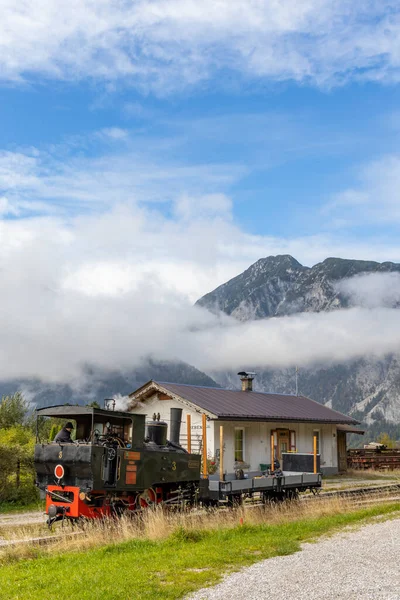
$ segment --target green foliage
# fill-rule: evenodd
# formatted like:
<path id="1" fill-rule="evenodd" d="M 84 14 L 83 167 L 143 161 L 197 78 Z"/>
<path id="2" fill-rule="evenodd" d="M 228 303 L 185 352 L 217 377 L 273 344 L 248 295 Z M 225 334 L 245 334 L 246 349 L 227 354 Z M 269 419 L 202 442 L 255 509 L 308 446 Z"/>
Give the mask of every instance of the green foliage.
<path id="1" fill-rule="evenodd" d="M 358 436 L 358 445 L 366 444 L 371 441 L 377 441 L 378 437 L 383 433 L 381 432 L 387 433 L 390 438 L 395 440 L 400 441 L 400 424 L 387 421 L 383 419 L 380 419 L 375 422 L 369 425 L 362 424 L 361 428 L 367 427 L 367 431 L 363 437 Z"/>
<path id="2" fill-rule="evenodd" d="M 37 502 L 39 498 L 38 491 L 35 485 L 34 458 L 34 447 L 36 439 L 36 415 L 29 412 L 29 405 L 20 392 L 11 395 L 2 397 L 0 403 L 0 503 L 14 503 L 20 505 L 30 505 Z M 53 440 L 55 436 L 64 423 L 66 419 L 51 419 L 40 417 L 37 420 L 37 432 L 39 439 L 44 442 Z"/>
<path id="3" fill-rule="evenodd" d="M 55 438 L 57 434 L 61 429 L 61 425 L 60 425 L 53 423 L 50 430 L 49 437 L 48 436 L 49 441 L 53 441 Z"/>
<path id="4" fill-rule="evenodd" d="M 61 429 L 66 421 L 65 419 L 58 418 L 54 418 L 38 417 L 38 426 L 37 430 L 38 436 L 40 442 L 46 442 L 53 441 L 55 436 Z"/>
<path id="5" fill-rule="evenodd" d="M 389 449 L 393 449 L 396 448 L 396 439 L 391 437 L 388 433 L 384 432 L 378 436 L 377 441 L 385 446 Z"/>
<path id="6" fill-rule="evenodd" d="M 33 459 L 34 451 L 35 437 L 30 428 L 20 425 L 16 425 L 5 429 L 0 430 L 0 502 L 18 502 L 22 504 L 30 503 L 38 499 L 38 495 L 34 482 L 35 478 Z"/>
<path id="7" fill-rule="evenodd" d="M 3 396 L 0 402 L 0 502 L 16 503 L 25 505 L 38 500 L 38 493 L 34 482 L 35 478 L 33 459 L 34 453 L 35 436 L 33 432 L 33 418 L 29 416 L 29 406 L 20 392 L 7 396 Z"/>
<path id="8" fill-rule="evenodd" d="M 92 401 L 92 402 L 86 405 L 86 406 L 99 409 L 101 408 L 98 402 L 96 401 Z"/>
<path id="9" fill-rule="evenodd" d="M 245 525 L 232 528 L 193 532 L 181 528 L 168 539 L 156 542 L 139 539 L 81 552 L 40 556 L 40 549 L 35 549 L 36 557 L 3 566 L 0 570 L 0 588 L 4 598 L 15 600 L 23 598 L 38 600 L 49 597 L 66 600 L 76 596 L 81 600 L 127 600 L 176 600 L 194 592 L 200 588 L 218 583 L 225 574 L 274 556 L 287 555 L 299 550 L 302 542 L 315 540 L 320 536 L 379 515 L 389 515 L 399 510 L 400 504 L 395 504 L 361 509 L 355 512 L 319 517 L 310 517 L 282 524 L 266 525 Z M 279 596 L 279 574 L 275 573 L 277 581 L 277 593 Z"/>
<path id="10" fill-rule="evenodd" d="M 20 392 L 17 392 L 10 396 L 3 396 L 0 402 L 0 429 L 6 429 L 14 426 L 27 424 L 27 417 L 29 408 L 28 404 Z"/>

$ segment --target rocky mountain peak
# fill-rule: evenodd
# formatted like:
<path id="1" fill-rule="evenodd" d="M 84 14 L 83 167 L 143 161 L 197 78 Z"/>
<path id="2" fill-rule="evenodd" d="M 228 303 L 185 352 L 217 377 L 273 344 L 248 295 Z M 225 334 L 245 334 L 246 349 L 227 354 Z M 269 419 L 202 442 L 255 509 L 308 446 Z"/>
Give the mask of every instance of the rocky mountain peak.
<path id="1" fill-rule="evenodd" d="M 337 288 L 338 281 L 365 273 L 400 271 L 400 265 L 390 262 L 380 263 L 372 261 L 355 260 L 330 257 L 310 268 L 302 265 L 291 255 L 278 255 L 260 259 L 239 275 L 199 299 L 197 303 L 213 312 L 222 311 L 240 320 L 260 319 L 275 316 L 280 316 L 303 312 L 317 312 L 347 307 L 348 299 L 341 295 Z"/>
<path id="2" fill-rule="evenodd" d="M 380 263 L 372 261 L 357 260 L 329 257 L 322 262 L 315 265 L 312 270 L 315 275 L 324 276 L 332 281 L 351 277 L 363 273 L 369 273 L 378 271 L 380 267 L 386 264 L 389 265 L 389 263 Z M 389 270 L 387 267 L 382 270 Z"/>
<path id="3" fill-rule="evenodd" d="M 241 274 L 201 298 L 197 303 L 213 311 L 222 311 L 240 320 L 260 319 L 303 312 L 315 312 L 337 310 L 347 307 L 350 300 L 348 296 L 340 292 L 339 282 L 362 274 L 400 272 L 400 265 L 392 262 L 377 262 L 330 257 L 310 268 L 302 265 L 290 255 L 278 255 L 260 259 Z M 301 392 L 340 411 L 350 414 L 361 420 L 373 431 L 396 431 L 400 420 L 400 358 L 389 356 L 381 360 L 365 359 L 332 366 L 304 369 L 300 372 L 299 383 Z M 256 386 L 259 391 L 294 392 L 294 369 L 268 370 L 267 364 L 264 369 L 258 369 Z M 228 373 L 218 375 L 217 379 L 223 386 L 230 386 L 236 380 Z"/>
<path id="4" fill-rule="evenodd" d="M 271 273 L 277 274 L 287 272 L 285 271 L 301 270 L 308 269 L 302 265 L 291 255 L 286 254 L 284 255 L 279 255 L 273 256 L 273 255 L 263 258 L 259 259 L 257 262 L 250 266 L 248 270 L 260 268 Z"/>

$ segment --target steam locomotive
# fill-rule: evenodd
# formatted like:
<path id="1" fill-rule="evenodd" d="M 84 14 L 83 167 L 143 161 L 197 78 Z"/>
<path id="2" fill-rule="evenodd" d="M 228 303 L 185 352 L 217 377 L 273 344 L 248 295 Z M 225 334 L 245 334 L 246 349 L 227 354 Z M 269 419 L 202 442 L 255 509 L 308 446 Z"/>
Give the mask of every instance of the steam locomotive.
<path id="1" fill-rule="evenodd" d="M 286 473 L 279 470 L 272 473 L 256 472 L 247 477 L 242 473 L 224 474 L 221 481 L 218 474 L 208 476 L 205 472 L 201 473 L 201 455 L 188 453 L 179 443 L 182 409 L 171 408 L 169 441 L 167 437 L 168 426 L 156 414 L 146 427 L 146 415 L 88 407 L 60 405 L 36 410 L 37 418 L 50 417 L 76 421 L 76 438 L 73 443 L 41 442 L 37 429 L 37 440 L 34 460 L 38 487 L 46 500 L 46 511 L 49 527 L 56 521 L 65 519 L 77 520 L 83 517 L 91 519 L 121 514 L 127 511 L 131 513 L 161 504 L 180 507 L 185 507 L 200 503 L 204 505 L 232 504 L 258 493 L 262 500 L 292 498 L 302 491 L 321 487 L 321 475 L 317 473 Z"/>
<path id="2" fill-rule="evenodd" d="M 80 406 L 56 406 L 37 410 L 37 417 L 56 417 L 76 421 L 76 440 L 72 443 L 42 443 L 37 439 L 34 460 L 38 487 L 46 498 L 46 510 L 49 524 L 64 518 L 76 519 L 80 517 L 95 518 L 121 513 L 126 510 L 132 511 L 139 510 L 162 503 L 173 504 L 193 503 L 199 495 L 201 457 L 187 452 L 179 443 L 180 426 L 182 409 L 171 409 L 171 423 L 170 440 L 167 440 L 167 424 L 157 419 L 156 414 L 147 427 L 147 436 L 145 436 L 145 415 Z"/>

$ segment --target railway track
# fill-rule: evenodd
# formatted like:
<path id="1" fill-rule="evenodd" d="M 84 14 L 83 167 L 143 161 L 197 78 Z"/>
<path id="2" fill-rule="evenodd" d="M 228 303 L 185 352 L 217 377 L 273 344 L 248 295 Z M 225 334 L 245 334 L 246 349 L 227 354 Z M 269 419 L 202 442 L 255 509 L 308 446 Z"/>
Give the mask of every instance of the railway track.
<path id="1" fill-rule="evenodd" d="M 345 500 L 353 505 L 362 506 L 379 503 L 400 501 L 400 484 L 391 484 L 386 486 L 359 488 L 329 492 L 324 492 L 312 497 L 303 498 L 303 500 L 314 501 L 328 500 L 334 498 L 340 498 Z"/>
<path id="2" fill-rule="evenodd" d="M 338 491 L 322 492 L 318 494 L 300 497 L 300 503 L 306 503 L 315 502 L 319 503 L 330 500 L 334 498 L 343 498 L 355 505 L 360 507 L 364 505 L 400 501 L 400 483 L 383 486 L 356 488 Z M 27 545 L 45 545 L 57 542 L 63 539 L 70 538 L 84 534 L 84 531 L 65 531 L 61 534 L 57 535 L 36 536 L 30 538 L 6 540 L 1 538 L 1 528 L 9 526 L 10 523 L 6 521 L 0 521 L 0 551 L 8 547 Z M 249 508 L 264 506 L 261 501 L 254 501 L 245 502 L 244 507 Z M 29 521 L 24 525 L 37 524 L 37 512 L 34 521 Z M 227 507 L 221 507 L 221 510 L 232 510 Z M 18 517 L 18 525 L 23 525 L 21 521 Z"/>
<path id="3" fill-rule="evenodd" d="M 313 496 L 318 498 L 341 497 L 353 497 L 359 495 L 373 495 L 379 493 L 385 493 L 396 492 L 400 494 L 400 483 L 396 484 L 387 484 L 382 486 L 366 487 L 360 487 L 326 492 L 322 492 Z"/>
<path id="4" fill-rule="evenodd" d="M 59 541 L 63 539 L 74 537 L 78 535 L 81 535 L 85 532 L 81 531 L 76 532 L 70 532 L 58 535 L 35 537 L 23 539 L 5 540 L 0 539 L 0 551 L 8 547 L 13 547 L 26 545 L 39 546 L 47 545 Z"/>

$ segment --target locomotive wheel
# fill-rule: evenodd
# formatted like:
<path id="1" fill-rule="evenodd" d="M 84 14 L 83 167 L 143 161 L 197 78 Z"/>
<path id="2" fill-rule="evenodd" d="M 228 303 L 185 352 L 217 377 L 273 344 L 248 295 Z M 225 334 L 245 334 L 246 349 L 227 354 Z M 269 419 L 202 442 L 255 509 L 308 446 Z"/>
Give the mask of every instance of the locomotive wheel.
<path id="1" fill-rule="evenodd" d="M 152 489 L 154 488 L 148 488 L 141 494 L 137 497 L 138 508 L 143 509 L 151 508 L 152 507 L 156 506 L 157 502 L 157 497 L 156 492 Z"/>

